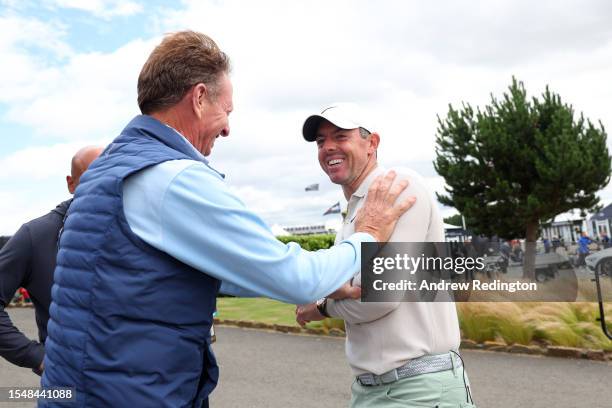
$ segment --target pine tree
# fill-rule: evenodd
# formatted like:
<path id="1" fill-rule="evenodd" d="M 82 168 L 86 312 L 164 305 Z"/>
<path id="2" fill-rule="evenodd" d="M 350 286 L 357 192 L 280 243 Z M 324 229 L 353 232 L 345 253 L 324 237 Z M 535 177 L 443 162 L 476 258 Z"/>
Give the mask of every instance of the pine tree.
<path id="1" fill-rule="evenodd" d="M 444 223 L 455 226 L 461 227 L 463 224 L 462 218 L 461 214 L 454 214 L 454 215 L 447 217 L 443 219 Z"/>
<path id="2" fill-rule="evenodd" d="M 490 104 L 483 109 L 475 110 L 465 101 L 459 111 L 449 105 L 448 115 L 444 120 L 438 117 L 435 169 L 446 181 L 448 194 L 437 196 L 441 203 L 454 207 L 465 216 L 470 228 L 476 233 L 507 238 L 524 238 L 528 242 L 535 242 L 539 234 L 540 223 L 549 221 L 559 214 L 574 209 L 592 209 L 600 202 L 595 193 L 609 183 L 611 170 L 611 159 L 606 144 L 607 135 L 601 122 L 596 126 L 580 114 L 577 118 L 571 105 L 564 104 L 559 96 L 547 88 L 540 98 L 528 99 L 523 83 L 513 78 L 509 91 L 499 100 L 492 95 Z M 525 275 L 532 278 L 536 252 L 528 246 L 524 265 Z"/>

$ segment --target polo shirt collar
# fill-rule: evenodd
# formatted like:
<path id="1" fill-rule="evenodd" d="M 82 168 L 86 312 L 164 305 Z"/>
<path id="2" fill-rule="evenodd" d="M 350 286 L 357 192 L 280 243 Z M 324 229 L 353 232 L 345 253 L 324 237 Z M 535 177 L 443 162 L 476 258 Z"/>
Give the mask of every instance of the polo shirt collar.
<path id="1" fill-rule="evenodd" d="M 385 173 L 385 169 L 380 166 L 376 166 L 367 176 L 352 195 L 352 196 L 360 198 L 364 197 L 368 190 L 370 185 L 378 175 Z"/>

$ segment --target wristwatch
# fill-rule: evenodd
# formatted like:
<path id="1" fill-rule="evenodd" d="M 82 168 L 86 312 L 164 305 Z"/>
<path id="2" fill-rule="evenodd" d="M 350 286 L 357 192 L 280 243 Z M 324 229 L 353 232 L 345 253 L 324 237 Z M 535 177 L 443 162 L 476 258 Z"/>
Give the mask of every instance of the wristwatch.
<path id="1" fill-rule="evenodd" d="M 319 299 L 316 303 L 316 305 L 317 309 L 322 316 L 329 318 L 332 317 L 328 314 L 327 309 L 327 298 L 322 298 L 324 299 Z"/>

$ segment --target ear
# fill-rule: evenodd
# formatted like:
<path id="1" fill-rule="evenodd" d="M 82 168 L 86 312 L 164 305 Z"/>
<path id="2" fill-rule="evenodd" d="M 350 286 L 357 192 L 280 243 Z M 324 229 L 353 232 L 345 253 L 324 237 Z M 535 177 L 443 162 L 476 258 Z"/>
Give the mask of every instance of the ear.
<path id="1" fill-rule="evenodd" d="M 70 194 L 74 194 L 75 188 L 74 182 L 73 178 L 69 175 L 67 176 L 66 177 L 67 187 Z"/>
<path id="2" fill-rule="evenodd" d="M 208 102 L 208 92 L 205 84 L 201 83 L 197 83 L 199 84 L 194 85 L 190 92 L 191 92 L 191 100 L 193 111 L 199 119 L 202 116 L 203 108 Z"/>
<path id="3" fill-rule="evenodd" d="M 376 152 L 380 142 L 380 137 L 378 133 L 374 132 L 370 134 L 370 144 L 368 148 L 368 152 L 369 154 L 373 154 Z"/>

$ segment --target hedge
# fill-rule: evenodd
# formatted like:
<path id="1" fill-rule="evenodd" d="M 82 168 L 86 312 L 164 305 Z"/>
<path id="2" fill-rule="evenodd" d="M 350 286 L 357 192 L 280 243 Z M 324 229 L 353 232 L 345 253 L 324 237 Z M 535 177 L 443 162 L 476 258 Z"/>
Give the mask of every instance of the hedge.
<path id="1" fill-rule="evenodd" d="M 333 246 L 335 238 L 335 234 L 322 234 L 318 235 L 314 235 L 298 236 L 294 235 L 286 236 L 281 236 L 277 237 L 282 243 L 294 242 L 298 243 L 303 249 L 310 251 L 315 251 L 321 249 L 326 249 Z"/>

